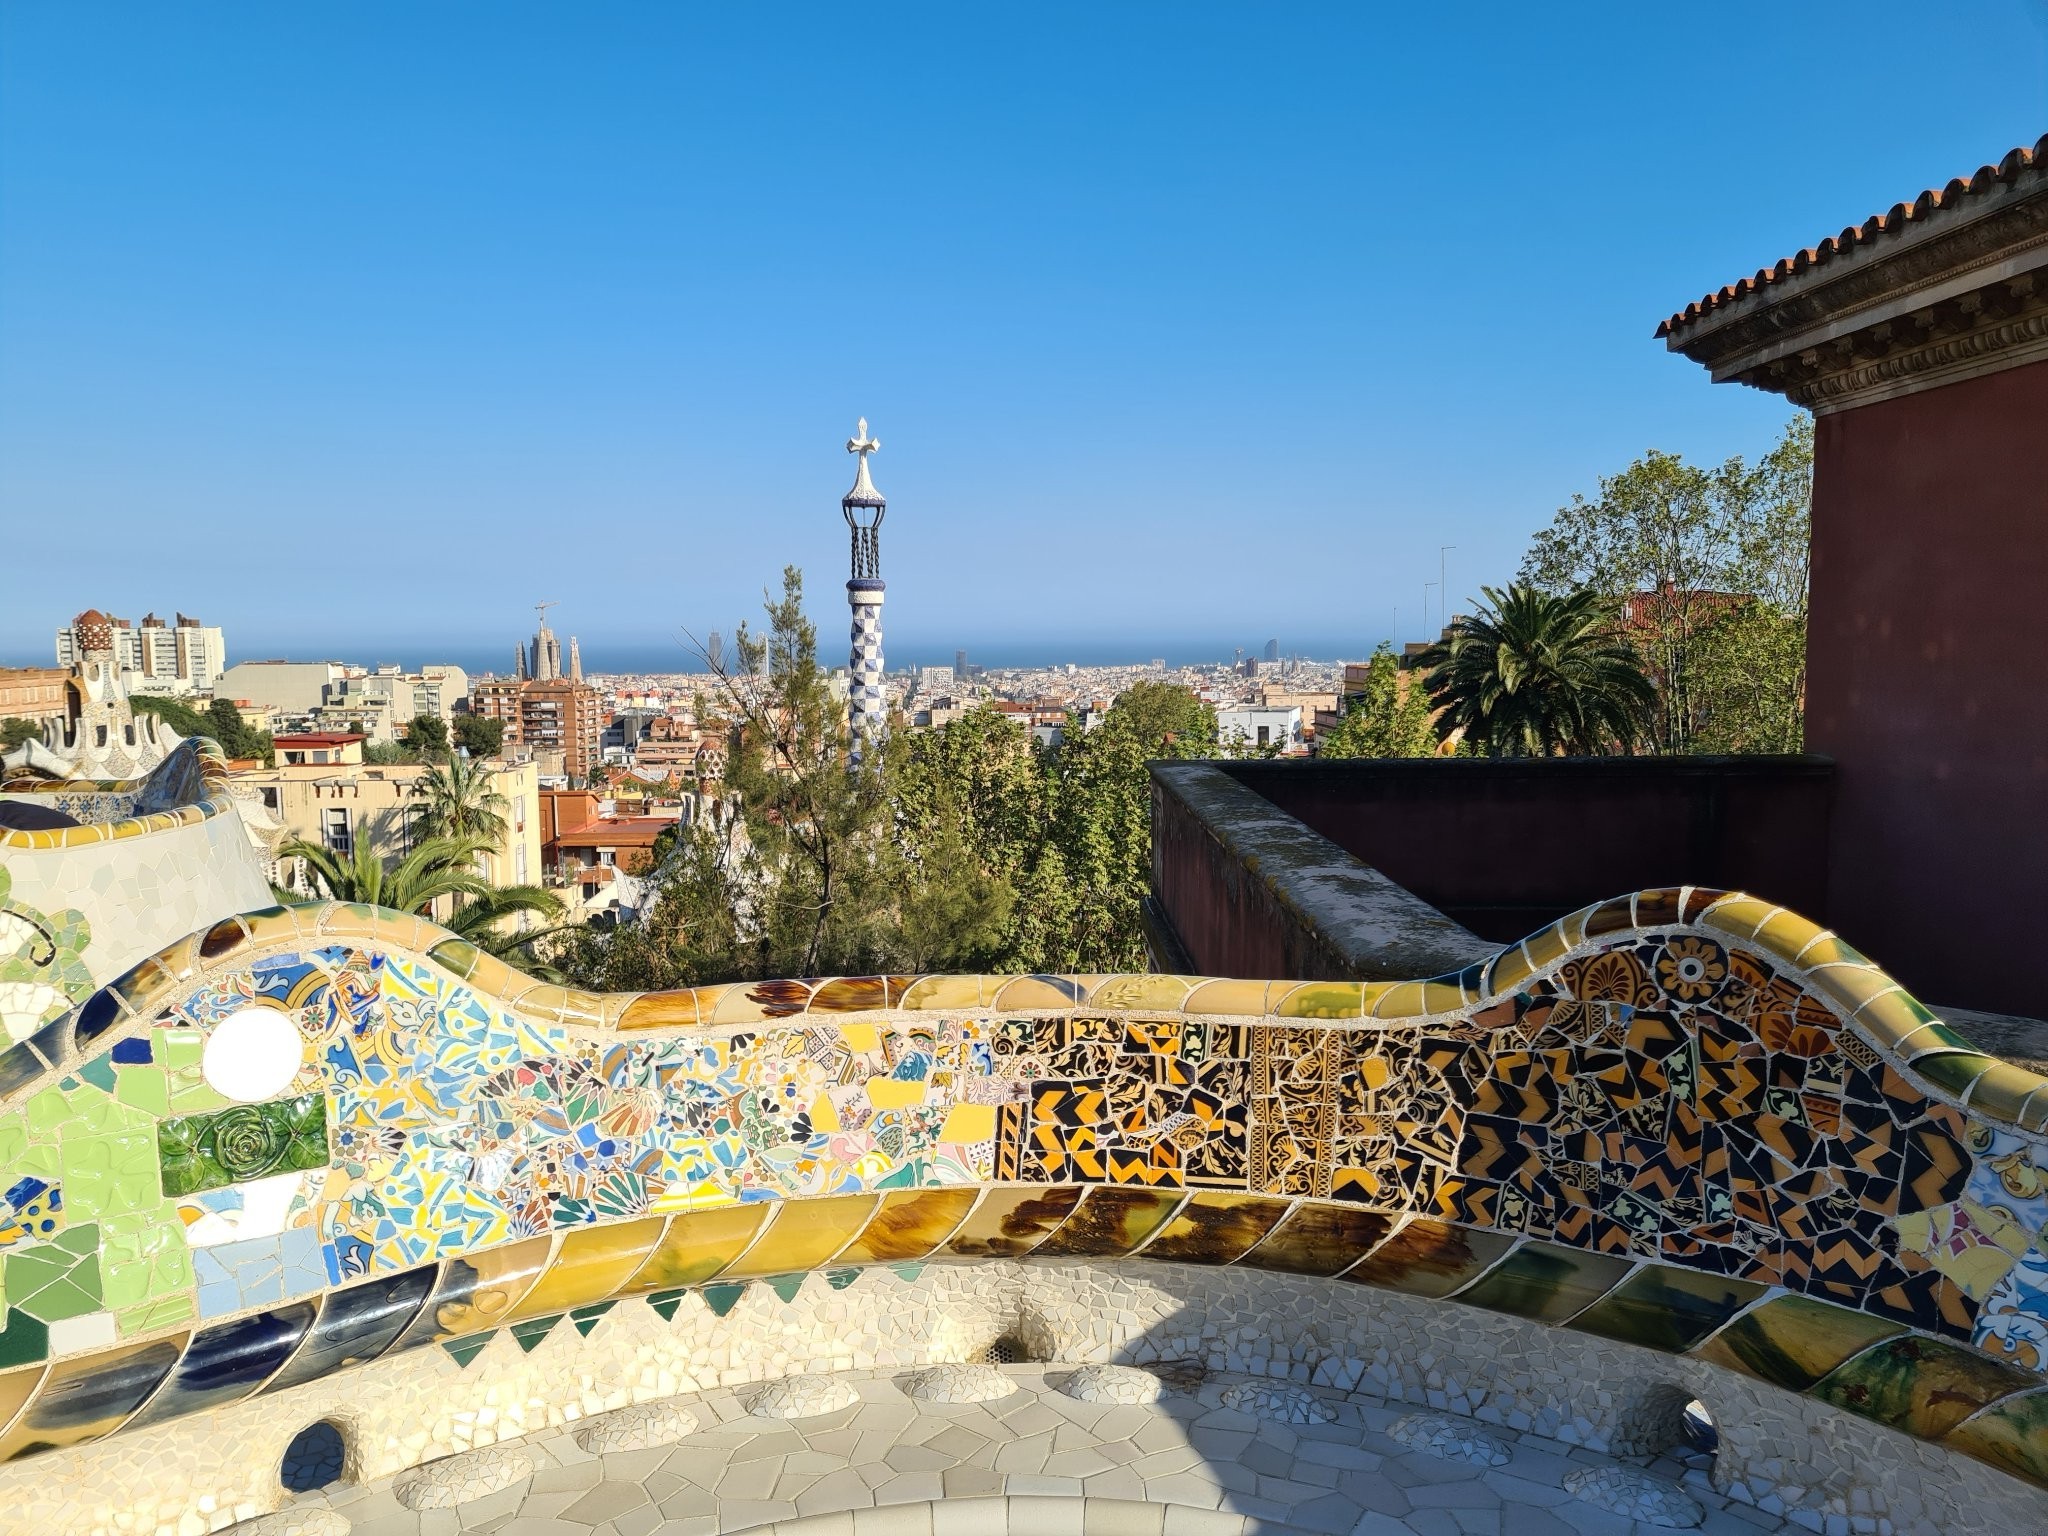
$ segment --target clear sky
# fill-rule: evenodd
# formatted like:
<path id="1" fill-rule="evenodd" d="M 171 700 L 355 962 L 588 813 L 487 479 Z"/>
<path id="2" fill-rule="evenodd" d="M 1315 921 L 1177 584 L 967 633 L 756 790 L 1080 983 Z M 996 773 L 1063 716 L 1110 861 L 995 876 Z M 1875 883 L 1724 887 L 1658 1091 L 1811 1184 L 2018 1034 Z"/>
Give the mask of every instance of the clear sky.
<path id="1" fill-rule="evenodd" d="M 507 659 L 542 597 L 594 666 L 735 621 L 788 561 L 804 566 L 829 651 L 844 633 L 846 436 L 863 413 L 884 443 L 874 475 L 892 501 L 882 545 L 893 656 L 1070 646 L 1148 656 L 1173 642 L 1355 652 L 1417 619 L 1447 543 L 1455 612 L 1481 581 L 1502 581 L 1556 505 L 1653 445 L 1704 460 L 1763 451 L 1791 410 L 1664 352 L 1653 326 L 1692 298 L 2048 132 L 2048 9 L 2038 0 L 1980 4 L 1487 6 L 1112 4 L 129 4 L 12 0 L 0 5 L 0 660 L 46 662 L 53 628 L 80 607 L 187 612 L 227 626 L 231 654 L 430 660 L 438 649 Z"/>

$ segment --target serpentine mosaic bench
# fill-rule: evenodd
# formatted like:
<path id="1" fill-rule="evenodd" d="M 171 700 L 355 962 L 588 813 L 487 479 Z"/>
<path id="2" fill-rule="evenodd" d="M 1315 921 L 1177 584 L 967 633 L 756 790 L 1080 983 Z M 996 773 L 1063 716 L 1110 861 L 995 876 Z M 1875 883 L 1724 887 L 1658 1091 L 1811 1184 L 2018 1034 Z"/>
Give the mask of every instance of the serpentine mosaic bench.
<path id="1" fill-rule="evenodd" d="M 535 983 L 418 918 L 344 905 L 255 911 L 172 945 L 0 1056 L 0 1460 L 32 1457 L 431 1345 L 466 1364 L 501 1329 L 525 1340 L 637 1296 L 670 1311 L 693 1288 L 717 1309 L 751 1283 L 795 1286 L 806 1273 L 994 1258 L 1134 1258 L 1323 1276 L 1481 1308 L 1711 1362 L 2048 1484 L 2048 1081 L 1977 1053 L 1859 954 L 1795 915 L 1739 893 L 1647 891 L 1574 914 L 1463 974 L 1408 983 L 1275 983 L 1169 977 L 866 977 L 602 997 Z"/>

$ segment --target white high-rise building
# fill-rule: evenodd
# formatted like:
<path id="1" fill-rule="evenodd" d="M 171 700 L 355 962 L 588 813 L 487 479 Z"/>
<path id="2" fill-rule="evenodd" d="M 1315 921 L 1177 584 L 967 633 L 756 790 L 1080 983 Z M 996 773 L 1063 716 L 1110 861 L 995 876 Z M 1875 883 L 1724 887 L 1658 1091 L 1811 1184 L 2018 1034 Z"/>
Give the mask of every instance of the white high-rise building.
<path id="1" fill-rule="evenodd" d="M 139 624 L 112 616 L 105 620 L 111 634 L 113 663 L 125 693 L 168 695 L 211 694 L 227 666 L 223 630 L 179 613 L 169 625 L 150 612 Z M 83 659 L 86 650 L 76 621 L 56 632 L 55 648 L 58 665 L 70 667 Z"/>

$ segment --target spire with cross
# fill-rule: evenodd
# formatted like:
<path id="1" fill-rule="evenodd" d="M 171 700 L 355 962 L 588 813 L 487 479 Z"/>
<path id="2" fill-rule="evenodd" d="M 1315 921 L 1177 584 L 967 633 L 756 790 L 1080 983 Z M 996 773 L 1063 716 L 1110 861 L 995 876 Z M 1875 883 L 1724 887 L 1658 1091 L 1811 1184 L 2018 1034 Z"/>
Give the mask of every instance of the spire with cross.
<path id="1" fill-rule="evenodd" d="M 879 569 L 879 529 L 886 512 L 886 500 L 871 480 L 868 457 L 880 448 L 879 438 L 871 437 L 864 417 L 845 447 L 859 459 L 854 487 L 842 499 L 842 509 L 851 535 L 851 570 L 847 590 L 852 616 L 852 644 L 849 662 L 849 718 L 852 763 L 856 768 L 870 756 L 871 748 L 879 742 L 886 720 L 883 675 L 881 612 L 885 588 Z"/>

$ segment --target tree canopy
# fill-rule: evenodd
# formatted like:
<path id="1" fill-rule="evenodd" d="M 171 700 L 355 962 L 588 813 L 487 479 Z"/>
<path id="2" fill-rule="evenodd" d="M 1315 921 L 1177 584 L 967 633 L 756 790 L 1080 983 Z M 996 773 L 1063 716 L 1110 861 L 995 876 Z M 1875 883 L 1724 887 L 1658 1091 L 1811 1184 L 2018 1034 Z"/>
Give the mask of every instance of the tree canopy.
<path id="1" fill-rule="evenodd" d="M 1656 692 L 1633 649 L 1615 636 L 1611 604 L 1587 588 L 1560 597 L 1522 583 L 1501 590 L 1486 586 L 1478 614 L 1456 620 L 1447 638 L 1424 654 L 1432 703 L 1441 711 L 1439 726 L 1446 734 L 1459 730 L 1473 752 L 1489 756 L 1593 755 L 1632 751 L 1657 703 Z"/>
<path id="2" fill-rule="evenodd" d="M 1654 449 L 1615 476 L 1602 478 L 1596 497 L 1576 496 L 1534 540 L 1521 565 L 1520 580 L 1557 596 L 1588 589 L 1619 609 L 1628 603 L 1626 632 L 1657 688 L 1657 704 L 1644 742 L 1652 751 L 1797 751 L 1801 743 L 1813 436 L 1811 417 L 1802 415 L 1789 422 L 1779 442 L 1754 465 L 1737 456 L 1710 470 Z"/>
<path id="3" fill-rule="evenodd" d="M 1317 756 L 1334 759 L 1419 757 L 1435 755 L 1439 745 L 1431 714 L 1426 680 L 1418 669 L 1404 678 L 1391 646 L 1382 642 L 1369 658 L 1363 689 L 1348 705 L 1336 728 L 1318 738 Z"/>

